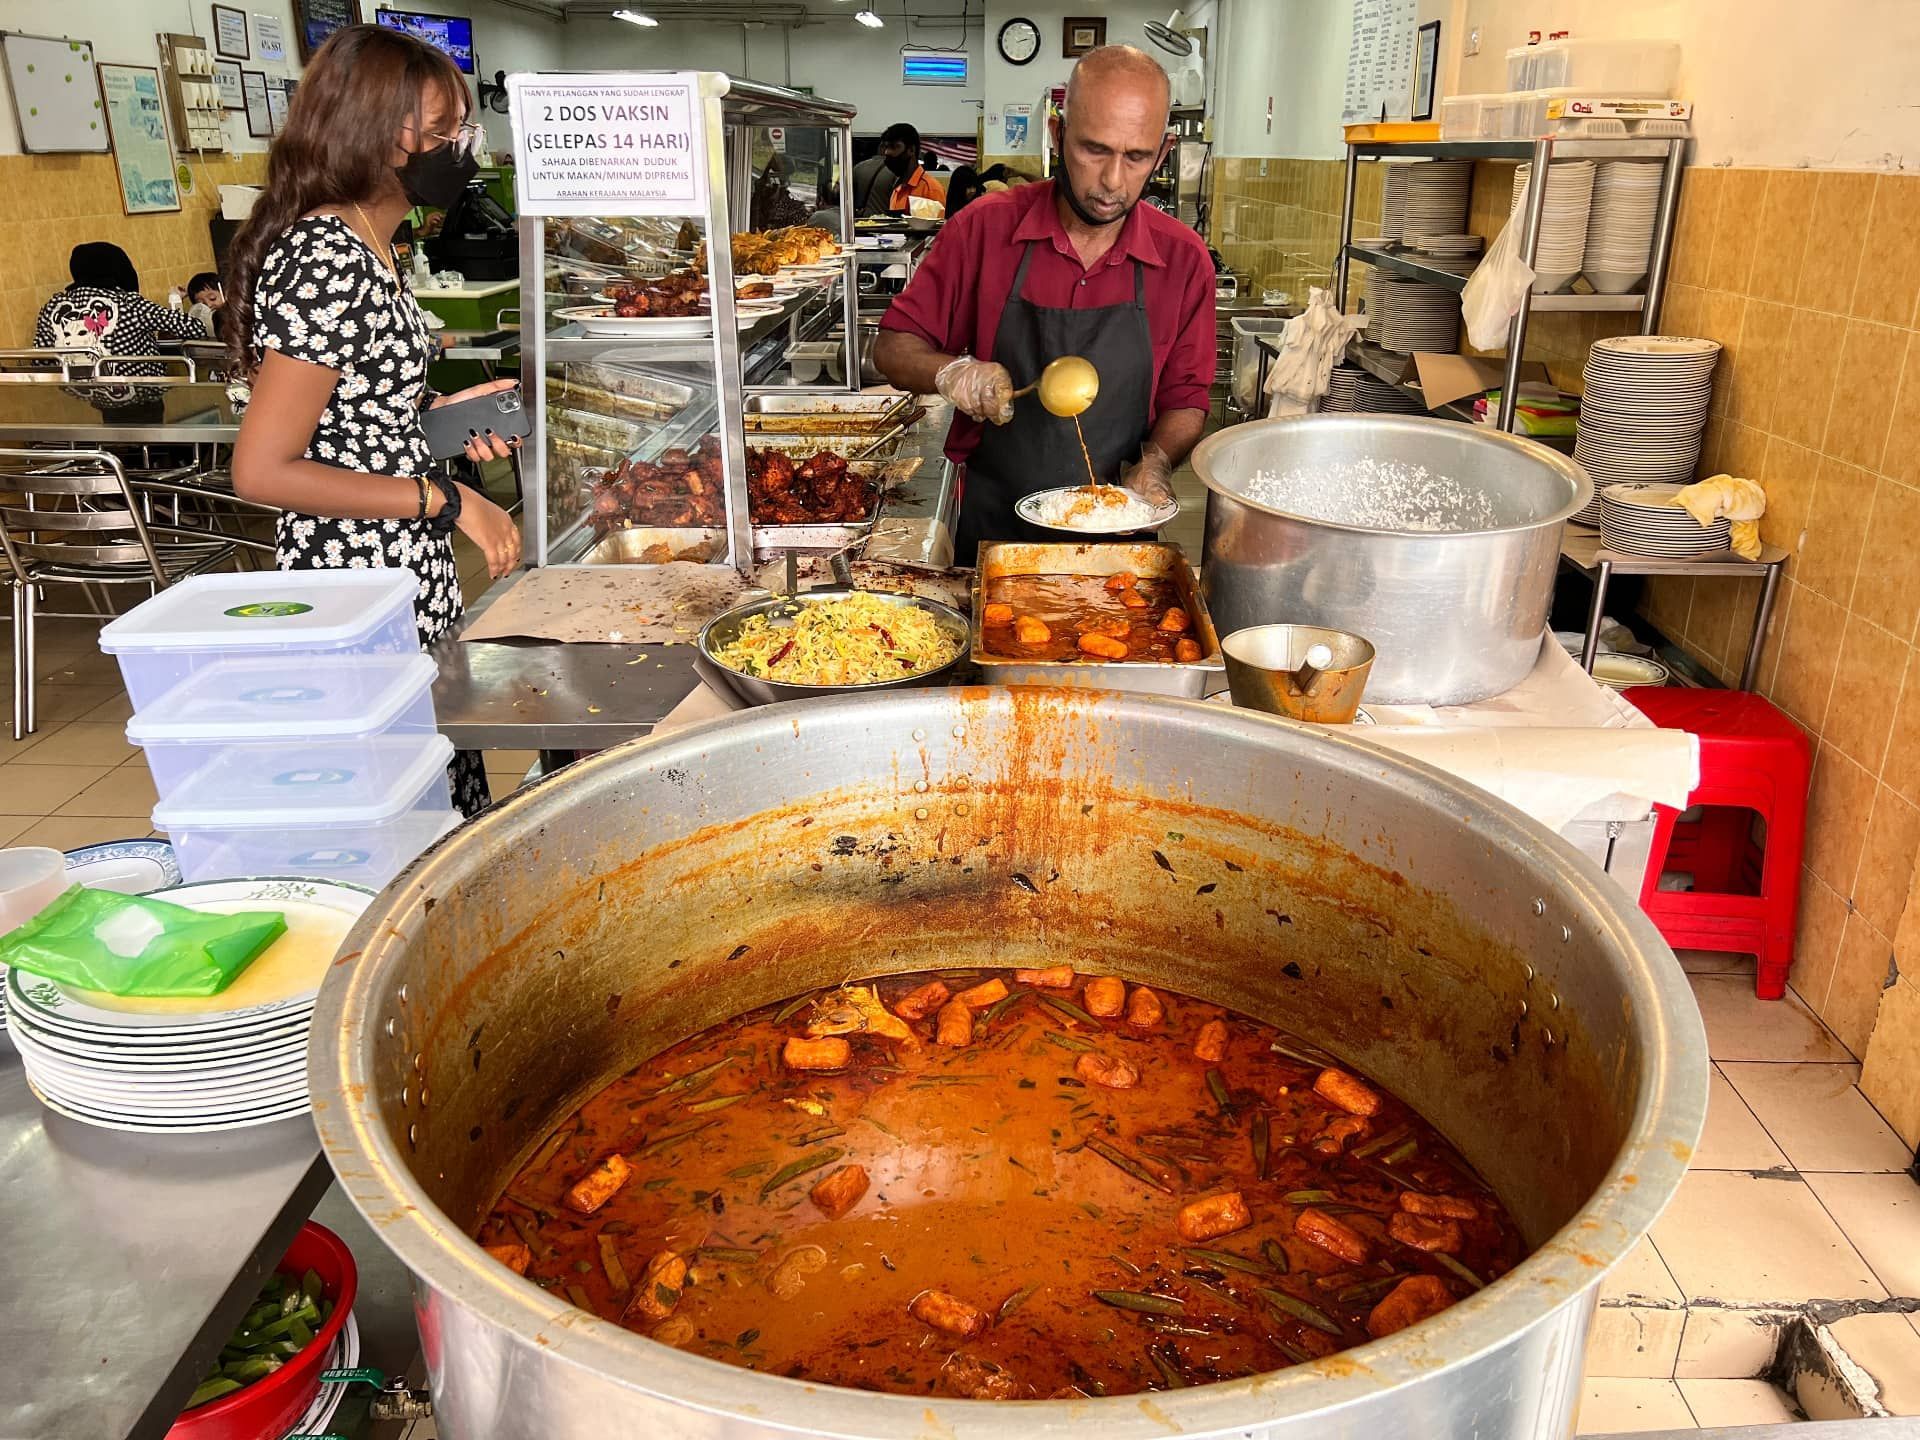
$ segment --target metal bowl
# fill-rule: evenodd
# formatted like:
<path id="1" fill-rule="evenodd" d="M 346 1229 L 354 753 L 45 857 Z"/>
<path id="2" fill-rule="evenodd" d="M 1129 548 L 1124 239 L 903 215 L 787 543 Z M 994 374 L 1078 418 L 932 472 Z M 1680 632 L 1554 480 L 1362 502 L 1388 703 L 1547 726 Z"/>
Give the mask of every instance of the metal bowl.
<path id="1" fill-rule="evenodd" d="M 827 587 L 803 592 L 800 596 L 776 596 L 741 605 L 711 620 L 698 637 L 699 653 L 724 676 L 741 698 L 755 705 L 836 695 L 909 688 L 938 683 L 967 657 L 971 624 L 957 609 L 916 595 L 845 587 Z M 798 606 L 850 597 L 862 593 L 899 609 L 917 609 L 931 616 L 942 631 L 958 642 L 953 658 L 934 669 L 896 679 L 863 684 L 817 685 L 773 681 L 744 674 L 719 660 L 715 650 L 733 642 L 747 621 L 762 614 L 776 620 L 798 614 Z"/>

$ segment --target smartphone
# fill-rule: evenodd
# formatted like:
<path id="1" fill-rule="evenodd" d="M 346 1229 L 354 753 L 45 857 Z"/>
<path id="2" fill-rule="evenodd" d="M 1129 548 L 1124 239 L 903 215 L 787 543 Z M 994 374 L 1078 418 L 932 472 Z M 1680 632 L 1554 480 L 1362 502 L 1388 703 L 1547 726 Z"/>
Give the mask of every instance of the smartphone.
<path id="1" fill-rule="evenodd" d="M 462 455 L 469 440 L 491 434 L 502 439 L 527 437 L 531 424 L 523 408 L 520 389 L 516 386 L 421 411 L 421 420 L 431 456 L 436 459 L 449 459 Z"/>

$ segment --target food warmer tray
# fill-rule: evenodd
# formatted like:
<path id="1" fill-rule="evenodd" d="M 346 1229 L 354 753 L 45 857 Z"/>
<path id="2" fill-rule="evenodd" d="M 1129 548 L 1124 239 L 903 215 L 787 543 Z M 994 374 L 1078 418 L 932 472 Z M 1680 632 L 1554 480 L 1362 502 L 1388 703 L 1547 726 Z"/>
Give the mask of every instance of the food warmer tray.
<path id="1" fill-rule="evenodd" d="M 725 529 L 718 528 L 676 527 L 631 527 L 611 531 L 594 543 L 580 558 L 579 563 L 589 565 L 657 564 L 678 561 L 714 563 L 724 559 L 727 546 Z"/>
<path id="2" fill-rule="evenodd" d="M 878 435 L 898 427 L 914 404 L 912 395 L 898 394 L 827 396 L 764 394 L 750 397 L 744 405 L 744 424 L 748 435 L 775 434 L 784 437 L 802 435 Z"/>
<path id="3" fill-rule="evenodd" d="M 1224 686 L 1224 663 L 1215 629 L 1182 548 L 1165 542 L 1065 543 L 992 542 L 980 546 L 971 595 L 972 625 L 971 658 L 988 684 L 1090 687 L 1200 699 Z M 1053 662 L 997 657 L 986 652 L 984 618 L 986 585 L 1003 577 L 1029 575 L 1071 575 L 1101 577 L 1128 571 L 1144 579 L 1171 579 L 1194 625 L 1190 634 L 1203 648 L 1198 662 L 1080 660 Z"/>
<path id="4" fill-rule="evenodd" d="M 752 545 L 756 557 L 762 558 L 786 551 L 827 551 L 850 549 L 869 538 L 890 493 L 910 479 L 923 463 L 922 457 L 910 457 L 906 459 L 849 461 L 848 473 L 877 482 L 878 490 L 873 508 L 867 517 L 860 522 L 752 526 Z"/>

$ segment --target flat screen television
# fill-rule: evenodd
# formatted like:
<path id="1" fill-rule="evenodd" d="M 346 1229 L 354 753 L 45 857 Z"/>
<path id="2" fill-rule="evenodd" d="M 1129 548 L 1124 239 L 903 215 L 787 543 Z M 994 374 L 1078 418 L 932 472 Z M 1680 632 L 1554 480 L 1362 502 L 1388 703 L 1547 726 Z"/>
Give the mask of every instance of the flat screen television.
<path id="1" fill-rule="evenodd" d="M 444 52 L 464 74 L 474 74 L 476 69 L 473 49 L 472 22 L 469 18 L 439 15 L 425 12 L 403 11 L 380 8 L 376 11 L 377 24 L 406 32 Z"/>

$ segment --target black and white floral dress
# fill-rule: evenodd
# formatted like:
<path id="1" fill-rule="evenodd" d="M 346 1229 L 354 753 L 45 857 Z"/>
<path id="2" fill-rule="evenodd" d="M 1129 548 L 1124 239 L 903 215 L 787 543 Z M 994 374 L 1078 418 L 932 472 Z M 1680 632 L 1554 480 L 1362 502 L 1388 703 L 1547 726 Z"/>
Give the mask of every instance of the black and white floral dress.
<path id="1" fill-rule="evenodd" d="M 253 338 L 257 359 L 268 349 L 340 372 L 340 377 L 311 437 L 304 458 L 323 464 L 384 476 L 419 477 L 434 465 L 419 418 L 435 341 L 412 294 L 341 217 L 318 215 L 297 222 L 281 235 L 263 260 L 255 290 Z M 422 645 L 430 645 L 450 630 L 464 611 L 449 526 L 425 520 L 323 517 L 287 511 L 277 521 L 277 562 L 282 569 L 402 567 L 414 571 L 421 585 L 414 605 Z M 471 817 L 491 801 L 480 753 L 460 752 L 450 768 L 456 807 Z"/>

